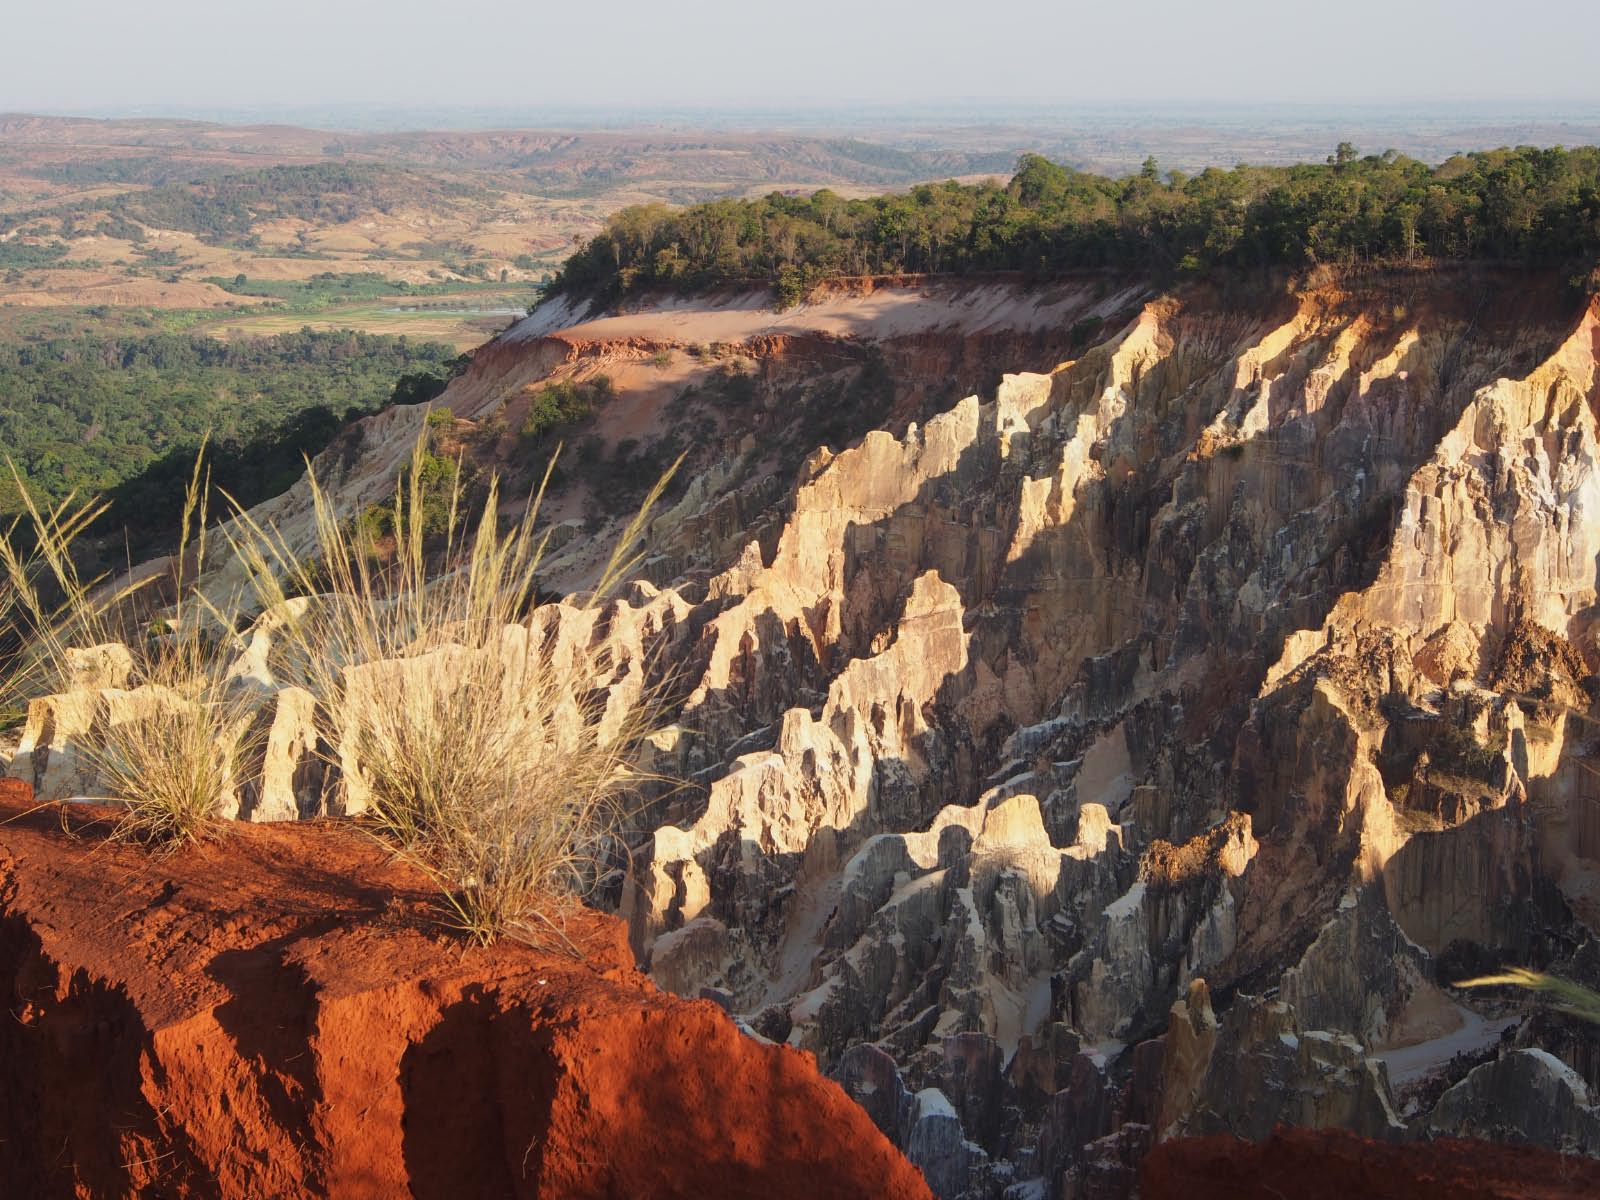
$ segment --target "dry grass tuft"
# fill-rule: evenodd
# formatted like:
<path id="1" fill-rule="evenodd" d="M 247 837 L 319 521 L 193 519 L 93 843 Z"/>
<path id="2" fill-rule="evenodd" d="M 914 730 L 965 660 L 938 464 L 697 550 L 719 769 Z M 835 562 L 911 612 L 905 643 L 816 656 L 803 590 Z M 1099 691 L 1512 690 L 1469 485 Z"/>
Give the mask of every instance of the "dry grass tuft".
<path id="1" fill-rule="evenodd" d="M 382 554 L 363 522 L 343 520 L 312 475 L 317 547 L 312 565 L 298 560 L 278 535 L 240 516 L 235 545 L 267 609 L 284 613 L 284 632 L 274 652 L 274 676 L 303 685 L 317 697 L 330 726 L 345 811 L 365 810 L 398 853 L 427 872 L 441 889 L 447 922 L 483 944 L 503 935 L 538 942 L 555 929 L 554 907 L 592 881 L 597 851 L 615 827 L 620 800 L 639 781 L 632 763 L 650 721 L 649 695 L 610 686 L 613 667 L 588 647 L 557 655 L 536 612 L 536 577 L 546 541 L 536 530 L 544 483 L 514 526 L 502 532 L 496 519 L 499 486 L 491 480 L 477 521 L 466 520 L 460 471 L 447 476 L 445 496 L 424 494 L 425 430 L 393 498 L 392 553 Z M 649 510 L 667 483 L 663 477 L 629 527 L 588 603 L 596 605 L 633 566 Z M 428 511 L 438 512 L 442 500 L 448 512 L 444 533 L 428 537 Z"/>
<path id="2" fill-rule="evenodd" d="M 64 680 L 60 670 L 66 664 L 59 653 L 51 654 L 51 644 L 71 644 L 78 631 L 68 625 L 82 606 L 71 605 L 48 581 L 78 578 L 69 552 L 73 543 L 105 510 L 105 505 L 95 501 L 82 502 L 73 493 L 54 508 L 39 508 L 13 464 L 7 463 L 29 516 L 27 524 L 15 518 L 0 537 L 0 644 L 6 656 L 0 703 L 13 713 L 35 695 L 53 690 Z"/>
<path id="3" fill-rule="evenodd" d="M 1558 1011 L 1594 1024 L 1600 1024 L 1600 993 L 1563 978 L 1513 966 L 1499 974 L 1466 980 L 1454 985 L 1461 987 L 1513 986 L 1533 991 L 1543 997 Z"/>
<path id="4" fill-rule="evenodd" d="M 158 576 L 118 587 L 82 578 L 71 552 L 72 543 L 103 510 L 103 505 L 67 500 L 52 510 L 39 507 L 13 469 L 31 526 L 32 551 L 19 550 L 15 526 L 0 543 L 0 563 L 22 642 L 13 681 L 18 695 L 30 696 L 87 686 L 100 689 L 99 711 L 80 747 L 107 794 L 85 797 L 123 806 L 113 835 L 171 847 L 215 833 L 235 792 L 240 765 L 254 745 L 253 697 L 228 681 L 233 616 L 189 595 L 189 569 L 197 576 L 206 564 L 207 480 L 198 456 L 184 503 L 174 581 L 176 602 L 154 629 L 147 621 L 153 609 L 146 591 Z M 127 678 L 83 680 L 84 652 L 114 644 L 128 647 Z"/>
<path id="5" fill-rule="evenodd" d="M 439 886 L 448 922 L 481 943 L 502 936 L 541 941 L 557 928 L 555 909 L 595 880 L 600 849 L 616 828 L 621 804 L 641 780 L 634 759 L 652 720 L 652 694 L 582 637 L 556 638 L 550 610 L 539 611 L 536 579 L 546 540 L 536 530 L 544 483 L 513 527 L 500 529 L 497 484 L 491 480 L 477 520 L 467 520 L 462 472 L 428 472 L 426 429 L 397 488 L 382 554 L 366 521 L 342 519 L 312 474 L 317 553 L 309 563 L 296 558 L 279 535 L 239 512 L 229 542 L 262 606 L 277 615 L 270 667 L 276 682 L 304 686 L 314 696 L 338 782 L 334 810 L 365 813 L 397 852 L 426 871 Z M 182 543 L 171 575 L 118 587 L 79 577 L 71 543 L 102 510 L 96 504 L 28 508 L 34 550 L 23 552 L 14 536 L 0 540 L 1 603 L 18 634 L 21 695 L 94 687 L 100 707 L 82 750 L 108 795 L 123 808 L 116 835 L 170 847 L 208 836 L 220 826 L 261 737 L 260 692 L 230 673 L 242 646 L 235 630 L 245 605 L 205 599 L 194 586 L 207 566 L 207 478 L 197 460 L 183 513 Z M 592 610 L 635 565 L 648 514 L 669 480 L 667 473 L 624 534 L 587 603 Z M 153 582 L 173 586 L 174 605 L 159 610 L 146 589 Z"/>

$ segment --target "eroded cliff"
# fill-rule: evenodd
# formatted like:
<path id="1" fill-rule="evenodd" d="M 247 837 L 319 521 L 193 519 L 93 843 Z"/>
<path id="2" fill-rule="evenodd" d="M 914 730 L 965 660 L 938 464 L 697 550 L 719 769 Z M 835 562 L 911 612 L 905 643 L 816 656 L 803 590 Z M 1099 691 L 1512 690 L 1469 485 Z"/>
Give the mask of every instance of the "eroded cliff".
<path id="1" fill-rule="evenodd" d="M 776 531 L 705 581 L 648 598 L 641 610 L 680 604 L 661 652 L 689 681 L 667 762 L 702 789 L 667 802 L 617 900 L 657 978 L 688 994 L 713 987 L 761 1034 L 813 1049 L 947 1195 L 988 1195 L 1031 1176 L 1047 1184 L 1126 1170 L 1153 1139 L 1222 1130 L 1263 1137 L 1276 1122 L 1343 1126 L 1375 1137 L 1454 1127 L 1438 1088 L 1497 1088 L 1464 1068 L 1506 1044 L 1561 1047 L 1582 1073 L 1596 1069 L 1582 1035 L 1546 1018 L 1520 1023 L 1442 988 L 1472 963 L 1513 958 L 1586 969 L 1593 848 L 1586 723 L 1594 665 L 1596 310 L 1563 305 L 1556 284 L 1487 272 L 1373 273 L 1248 299 L 1199 290 L 1149 299 L 1114 335 L 1051 370 L 1007 375 L 996 389 L 807 462 Z M 1588 1100 L 1535 1058 L 1519 1076 L 1520 1137 L 1592 1153 Z"/>
<path id="2" fill-rule="evenodd" d="M 1486 965 L 1509 960 L 1594 978 L 1600 795 L 1592 765 L 1600 483 L 1595 477 L 1600 313 L 1550 278 L 1488 269 L 1349 272 L 1283 286 L 1154 290 L 1092 279 L 1044 292 L 906 281 L 841 289 L 780 318 L 747 299 L 675 300 L 616 315 L 546 309 L 490 347 L 446 396 L 463 443 L 487 465 L 518 466 L 513 430 L 538 386 L 608 373 L 617 391 L 587 430 L 595 455 L 557 494 L 552 585 L 582 586 L 619 518 L 605 493 L 640 488 L 651 466 L 688 450 L 686 482 L 653 524 L 647 576 L 598 611 L 553 603 L 536 618 L 547 646 L 607 645 L 620 689 L 668 679 L 674 724 L 651 742 L 651 768 L 680 782 L 641 811 L 603 895 L 627 921 L 633 949 L 663 987 L 719 999 L 754 1036 L 809 1049 L 943 1196 L 1126 1194 L 1150 1145 L 1187 1133 L 1265 1137 L 1279 1121 L 1391 1138 L 1448 1133 L 1518 1137 L 1570 1152 L 1600 1153 L 1600 1059 L 1590 1033 L 1560 1017 L 1447 986 Z M 386 489 L 423 416 L 395 410 L 318 464 L 352 509 Z M 242 815 L 323 812 L 326 775 L 295 770 L 306 750 L 271 761 L 279 799 Z M 12 771 L 45 783 L 71 743 L 44 707 Z M 304 487 L 261 513 L 303 530 Z M 276 694 L 285 746 L 315 719 Z"/>

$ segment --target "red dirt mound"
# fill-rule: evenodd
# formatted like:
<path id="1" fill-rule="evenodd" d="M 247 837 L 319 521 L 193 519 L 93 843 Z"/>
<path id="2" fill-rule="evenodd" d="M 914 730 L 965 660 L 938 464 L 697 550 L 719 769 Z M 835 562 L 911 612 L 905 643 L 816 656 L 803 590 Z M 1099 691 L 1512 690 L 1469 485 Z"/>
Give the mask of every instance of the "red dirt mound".
<path id="1" fill-rule="evenodd" d="M 1156 1147 L 1144 1162 L 1141 1191 L 1144 1200 L 1352 1200 L 1561 1200 L 1600 1196 L 1600 1161 L 1565 1156 L 1544 1150 L 1460 1139 L 1394 1144 L 1371 1141 L 1342 1131 L 1280 1128 L 1266 1141 L 1255 1145 L 1226 1135 L 1168 1141 Z"/>
<path id="2" fill-rule="evenodd" d="M 0 1195 L 21 1197 L 418 1198 L 536 1197 L 928 1197 L 923 1179 L 807 1056 L 742 1036 L 715 1005 L 663 996 L 634 967 L 620 923 L 592 912 L 575 913 L 566 930 L 582 959 L 510 945 L 466 949 L 430 924 L 426 889 L 368 838 L 334 822 L 232 827 L 220 840 L 164 856 L 104 840 L 104 812 L 87 808 L 31 810 L 25 787 L 0 787 L 0 1069 Z"/>

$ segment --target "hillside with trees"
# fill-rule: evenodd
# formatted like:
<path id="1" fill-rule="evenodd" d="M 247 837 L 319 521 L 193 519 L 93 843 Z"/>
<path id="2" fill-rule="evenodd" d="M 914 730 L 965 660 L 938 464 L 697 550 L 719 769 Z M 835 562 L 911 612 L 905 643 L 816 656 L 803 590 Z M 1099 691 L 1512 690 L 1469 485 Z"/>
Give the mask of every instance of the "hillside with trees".
<path id="1" fill-rule="evenodd" d="M 113 235 L 138 232 L 118 223 L 134 222 L 144 227 L 191 232 L 213 240 L 246 236 L 259 221 L 290 217 L 323 225 L 339 224 L 371 212 L 387 212 L 402 205 L 427 206 L 453 199 L 477 198 L 483 189 L 461 181 L 443 180 L 421 173 L 375 164 L 326 162 L 303 165 L 281 165 L 129 191 L 110 200 L 84 200 L 74 205 L 28 210 L 0 217 L 0 229 L 13 228 L 44 215 L 85 218 L 109 210 Z"/>
<path id="2" fill-rule="evenodd" d="M 1361 158 L 1346 142 L 1325 163 L 1162 174 L 1152 158 L 1138 174 L 1120 179 L 1080 172 L 1032 154 L 1024 156 L 1010 182 L 928 184 L 902 194 L 850 200 L 824 189 L 806 197 L 774 193 L 754 200 L 722 200 L 678 211 L 657 205 L 626 208 L 566 262 L 554 288 L 610 300 L 641 288 L 759 284 L 776 288 L 780 303 L 793 303 L 817 279 L 840 275 L 1016 271 L 1036 280 L 1074 269 L 1113 268 L 1166 276 L 1199 274 L 1217 268 L 1249 269 L 1382 260 L 1470 259 L 1589 268 L 1600 253 L 1600 148 L 1506 149 L 1457 155 L 1434 167 L 1390 152 Z"/>

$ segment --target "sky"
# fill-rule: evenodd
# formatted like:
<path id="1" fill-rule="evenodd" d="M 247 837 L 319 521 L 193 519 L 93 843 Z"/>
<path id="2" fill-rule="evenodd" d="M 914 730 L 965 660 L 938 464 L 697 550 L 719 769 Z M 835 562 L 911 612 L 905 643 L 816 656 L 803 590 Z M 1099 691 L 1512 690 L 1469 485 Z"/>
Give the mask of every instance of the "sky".
<path id="1" fill-rule="evenodd" d="M 751 106 L 772 111 L 881 106 L 1117 105 L 1206 106 L 1238 104 L 1377 105 L 1420 102 L 1538 105 L 1600 102 L 1594 50 L 1600 43 L 1600 1 L 1577 0 L 1332 0 L 1324 4 L 1279 0 L 799 0 L 560 0 L 249 0 L 0 0 L 0 111 L 111 113 L 297 109 L 320 106 L 501 107 L 521 110 Z"/>

